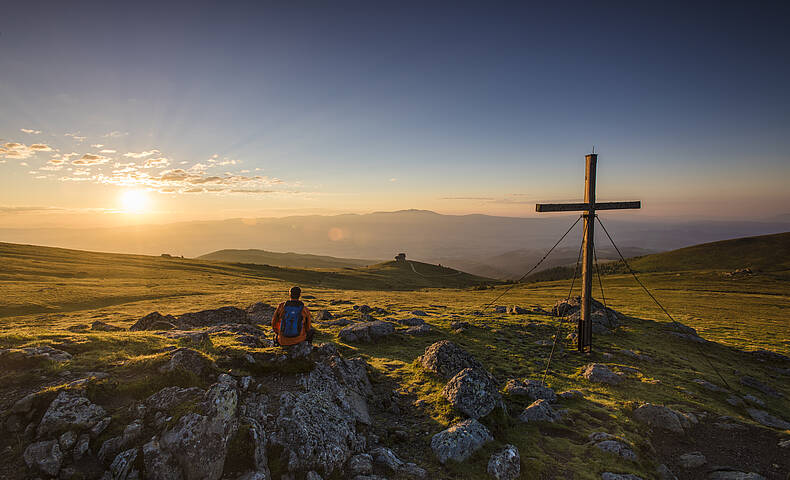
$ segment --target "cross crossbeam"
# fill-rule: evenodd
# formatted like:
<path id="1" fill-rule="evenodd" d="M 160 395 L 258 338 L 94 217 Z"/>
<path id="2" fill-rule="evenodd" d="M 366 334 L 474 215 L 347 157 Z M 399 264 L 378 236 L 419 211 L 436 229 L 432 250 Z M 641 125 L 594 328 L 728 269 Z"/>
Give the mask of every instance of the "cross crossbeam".
<path id="1" fill-rule="evenodd" d="M 593 263 L 594 255 L 594 223 L 596 210 L 610 210 L 637 209 L 641 208 L 641 201 L 615 202 L 606 202 L 596 203 L 595 198 L 597 154 L 586 155 L 585 185 L 584 198 L 584 203 L 554 204 L 536 204 L 536 212 L 557 212 L 582 211 L 584 219 L 582 279 L 582 292 L 581 313 L 578 326 L 578 351 L 591 354 L 592 348 L 592 326 L 591 313 Z"/>

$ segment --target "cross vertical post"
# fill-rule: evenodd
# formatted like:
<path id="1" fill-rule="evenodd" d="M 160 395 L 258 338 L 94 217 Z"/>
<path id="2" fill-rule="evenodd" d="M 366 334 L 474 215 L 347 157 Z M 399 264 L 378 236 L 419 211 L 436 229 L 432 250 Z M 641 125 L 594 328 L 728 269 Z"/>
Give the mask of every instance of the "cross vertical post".
<path id="1" fill-rule="evenodd" d="M 584 220 L 582 280 L 581 312 L 578 329 L 578 351 L 585 353 L 591 353 L 592 347 L 592 324 L 591 319 L 594 247 L 595 205 L 596 172 L 597 164 L 597 154 L 589 154 L 584 157 L 586 161 L 584 202 L 589 205 L 589 209 L 583 214 Z"/>
<path id="2" fill-rule="evenodd" d="M 580 315 L 578 326 L 578 351 L 585 353 L 592 353 L 592 296 L 594 249 L 594 224 L 597 210 L 610 210 L 637 209 L 641 208 L 641 201 L 613 202 L 596 203 L 596 182 L 597 154 L 591 153 L 586 156 L 584 203 L 554 204 L 536 204 L 536 212 L 560 212 L 581 211 L 584 219 L 582 281 L 582 291 Z"/>

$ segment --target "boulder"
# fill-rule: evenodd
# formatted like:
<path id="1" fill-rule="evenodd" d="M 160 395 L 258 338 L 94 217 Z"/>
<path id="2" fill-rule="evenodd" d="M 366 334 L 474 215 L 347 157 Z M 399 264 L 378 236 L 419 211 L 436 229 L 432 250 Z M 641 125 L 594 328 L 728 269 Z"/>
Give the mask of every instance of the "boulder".
<path id="1" fill-rule="evenodd" d="M 261 302 L 256 302 L 247 307 L 246 311 L 249 323 L 270 325 L 274 313 L 276 309 L 271 305 Z M 245 323 L 244 321 L 239 323 Z"/>
<path id="2" fill-rule="evenodd" d="M 142 447 L 145 471 L 145 478 L 153 480 L 183 480 L 183 476 L 176 460 L 170 453 L 163 451 L 156 436 Z"/>
<path id="3" fill-rule="evenodd" d="M 352 455 L 348 461 L 346 467 L 346 474 L 351 477 L 359 475 L 369 475 L 373 473 L 373 459 L 371 455 L 366 453 Z"/>
<path id="4" fill-rule="evenodd" d="M 752 472 L 744 472 L 728 470 L 721 470 L 719 471 L 715 471 L 709 474 L 708 477 L 709 480 L 766 480 L 766 478 L 759 474 Z"/>
<path id="5" fill-rule="evenodd" d="M 518 396 L 525 396 L 532 400 L 544 399 L 552 403 L 557 402 L 557 396 L 553 390 L 538 380 L 524 379 L 511 379 L 506 384 L 504 388 L 504 392 L 509 395 Z"/>
<path id="6" fill-rule="evenodd" d="M 609 367 L 603 364 L 595 363 L 587 365 L 583 371 L 582 376 L 589 381 L 595 383 L 600 383 L 612 385 L 616 385 L 622 382 L 622 377 L 621 377 L 610 370 Z"/>
<path id="7" fill-rule="evenodd" d="M 330 311 L 325 309 L 321 309 L 323 310 L 319 310 L 315 316 L 315 321 L 320 322 L 329 321 L 327 320 L 332 320 L 334 317 Z"/>
<path id="8" fill-rule="evenodd" d="M 399 319 L 395 321 L 403 325 L 411 327 L 425 325 L 426 323 L 423 319 L 415 317 L 409 317 L 411 318 Z"/>
<path id="9" fill-rule="evenodd" d="M 190 400 L 195 400 L 202 397 L 205 393 L 205 391 L 197 387 L 184 388 L 176 386 L 171 386 L 164 388 L 150 396 L 145 401 L 145 405 L 153 410 L 166 412 L 183 403 Z"/>
<path id="10" fill-rule="evenodd" d="M 634 410 L 633 415 L 636 420 L 640 422 L 645 423 L 654 428 L 668 431 L 676 433 L 684 433 L 684 428 L 679 413 L 667 407 L 647 403 L 640 406 Z"/>
<path id="11" fill-rule="evenodd" d="M 178 341 L 180 345 L 192 348 L 210 348 L 214 346 L 209 335 L 207 332 L 198 332 L 190 331 L 176 330 L 174 331 L 161 332 L 166 337 Z"/>
<path id="12" fill-rule="evenodd" d="M 404 462 L 398 458 L 396 454 L 391 449 L 384 447 L 379 447 L 370 452 L 375 464 L 379 465 L 392 472 L 397 472 L 404 466 Z"/>
<path id="13" fill-rule="evenodd" d="M 68 430 L 83 430 L 92 428 L 106 415 L 106 411 L 101 407 L 92 403 L 81 393 L 69 391 L 61 391 L 51 403 L 41 420 L 38 429 L 39 437 Z"/>
<path id="14" fill-rule="evenodd" d="M 104 322 L 96 320 L 91 325 L 91 330 L 96 331 L 112 332 L 125 330 L 124 328 L 108 324 Z"/>
<path id="15" fill-rule="evenodd" d="M 279 402 L 280 407 L 273 423 L 273 430 L 268 439 L 270 443 L 282 449 L 282 457 L 289 472 L 302 472 L 314 470 L 328 477 L 340 470 L 353 455 L 363 452 L 366 444 L 365 438 L 356 428 L 357 423 L 370 424 L 367 398 L 372 392 L 372 387 L 368 379 L 365 362 L 359 359 L 348 360 L 336 355 L 315 364 L 315 368 L 300 379 L 302 390 L 285 392 L 280 395 Z"/>
<path id="16" fill-rule="evenodd" d="M 482 369 L 482 365 L 470 354 L 454 343 L 446 340 L 442 340 L 427 347 L 423 355 L 419 357 L 419 361 L 424 368 L 437 374 L 446 379 L 451 378 L 465 368 L 471 368 Z"/>
<path id="17" fill-rule="evenodd" d="M 372 342 L 394 333 L 395 329 L 394 324 L 383 321 L 371 321 L 345 326 L 339 333 L 339 338 L 346 342 L 361 342 L 363 343 Z"/>
<path id="18" fill-rule="evenodd" d="M 462 462 L 479 449 L 486 443 L 494 439 L 488 429 L 478 421 L 474 419 L 469 419 L 454 425 L 434 435 L 431 440 L 431 448 L 437 458 L 441 463 L 445 463 L 449 460 L 453 460 L 457 462 Z"/>
<path id="19" fill-rule="evenodd" d="M 552 408 L 547 400 L 539 399 L 534 402 L 525 408 L 519 416 L 519 420 L 523 422 L 537 422 L 541 421 L 548 422 L 553 422 L 558 421 L 562 416 Z"/>
<path id="20" fill-rule="evenodd" d="M 747 408 L 746 410 L 752 419 L 765 426 L 772 428 L 783 430 L 790 430 L 790 423 L 782 419 L 772 415 L 767 412 L 766 411 L 754 408 Z"/>
<path id="21" fill-rule="evenodd" d="M 685 469 L 693 469 L 698 468 L 706 464 L 707 460 L 705 456 L 700 452 L 692 452 L 681 455 L 678 460 L 681 467 Z"/>
<path id="22" fill-rule="evenodd" d="M 261 322 L 257 322 L 248 315 L 247 311 L 231 306 L 220 307 L 220 308 L 182 314 L 177 317 L 177 326 L 184 329 L 189 328 L 197 328 L 232 323 L 236 324 L 251 323 L 267 323 L 263 317 Z M 259 304 L 267 307 L 272 308 L 265 304 Z M 262 309 L 264 307 L 255 307 Z"/>
<path id="23" fill-rule="evenodd" d="M 506 306 L 495 306 L 494 308 L 494 312 L 497 313 L 507 313 L 508 311 L 508 307 Z"/>
<path id="24" fill-rule="evenodd" d="M 60 470 L 63 458 L 58 442 L 53 439 L 48 441 L 43 441 L 30 444 L 26 449 L 23 455 L 24 460 L 28 467 L 33 470 L 53 477 L 57 475 Z"/>
<path id="25" fill-rule="evenodd" d="M 105 474 L 104 478 L 108 478 L 112 480 L 130 480 L 139 478 L 139 473 L 133 468 L 138 455 L 138 448 L 133 448 L 120 453 L 116 456 L 109 468 L 109 477 Z"/>
<path id="26" fill-rule="evenodd" d="M 520 457 L 518 449 L 513 445 L 507 444 L 505 448 L 493 454 L 490 458 L 488 463 L 487 470 L 490 476 L 497 480 L 514 480 L 520 477 Z"/>
<path id="27" fill-rule="evenodd" d="M 159 368 L 159 373 L 166 373 L 178 371 L 185 371 L 200 376 L 211 371 L 215 368 L 214 362 L 201 353 L 189 348 L 179 348 L 170 352 L 170 358 L 169 362 Z"/>
<path id="28" fill-rule="evenodd" d="M 743 396 L 743 400 L 753 405 L 760 406 L 758 407 L 763 407 L 765 406 L 765 402 L 761 399 L 753 395 L 749 394 Z"/>
<path id="29" fill-rule="evenodd" d="M 238 403 L 238 393 L 233 385 L 221 382 L 211 386 L 205 395 L 201 413 L 194 412 L 181 417 L 173 426 L 162 433 L 159 443 L 162 449 L 172 456 L 180 467 L 186 480 L 201 479 L 217 480 L 221 477 L 229 441 L 236 432 L 238 425 L 236 414 Z"/>
<path id="30" fill-rule="evenodd" d="M 419 316 L 425 316 L 429 315 L 424 311 L 420 310 L 415 310 L 411 312 L 412 315 Z"/>
<path id="31" fill-rule="evenodd" d="M 169 330 L 174 328 L 177 321 L 175 317 L 171 315 L 163 315 L 156 311 L 155 311 L 144 316 L 129 328 L 130 331 L 159 330 Z"/>
<path id="32" fill-rule="evenodd" d="M 678 480 L 677 476 L 675 476 L 673 472 L 664 464 L 660 464 L 657 468 L 656 471 L 659 480 Z"/>
<path id="33" fill-rule="evenodd" d="M 479 368 L 465 368 L 450 379 L 442 391 L 443 396 L 457 409 L 471 418 L 478 419 L 489 414 L 501 400 L 496 384 L 490 374 Z"/>
<path id="34" fill-rule="evenodd" d="M 596 443 L 595 446 L 602 451 L 616 455 L 631 461 L 636 461 L 637 457 L 633 450 L 619 440 L 608 439 Z"/>
<path id="35" fill-rule="evenodd" d="M 407 335 L 423 335 L 427 334 L 432 333 L 433 329 L 430 325 L 426 324 L 421 325 L 409 327 L 401 332 Z"/>
<path id="36" fill-rule="evenodd" d="M 78 438 L 74 446 L 72 454 L 75 463 L 80 462 L 85 455 L 89 452 L 90 446 L 90 434 L 81 434 Z"/>
<path id="37" fill-rule="evenodd" d="M 52 347 L 48 345 L 20 348 L 0 349 L 0 367 L 18 367 L 28 368 L 32 366 L 31 363 L 46 361 L 56 363 L 64 363 L 72 360 L 72 355 L 64 351 Z"/>
<path id="38" fill-rule="evenodd" d="M 721 392 L 727 392 L 727 390 L 717 385 L 703 379 L 696 378 L 692 380 L 692 381 L 708 391 L 720 393 Z"/>
<path id="39" fill-rule="evenodd" d="M 530 310 L 523 308 L 519 306 L 510 306 L 508 307 L 507 308 L 507 313 L 510 314 L 525 314 L 530 313 Z"/>

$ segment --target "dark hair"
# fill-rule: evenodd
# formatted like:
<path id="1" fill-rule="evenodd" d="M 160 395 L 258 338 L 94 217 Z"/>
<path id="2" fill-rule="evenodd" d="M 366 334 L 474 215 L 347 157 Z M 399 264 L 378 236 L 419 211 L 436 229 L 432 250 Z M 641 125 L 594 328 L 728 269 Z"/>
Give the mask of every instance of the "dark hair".
<path id="1" fill-rule="evenodd" d="M 289 289 L 290 297 L 294 299 L 298 299 L 301 295 L 301 288 L 297 286 L 293 286 L 290 290 Z"/>

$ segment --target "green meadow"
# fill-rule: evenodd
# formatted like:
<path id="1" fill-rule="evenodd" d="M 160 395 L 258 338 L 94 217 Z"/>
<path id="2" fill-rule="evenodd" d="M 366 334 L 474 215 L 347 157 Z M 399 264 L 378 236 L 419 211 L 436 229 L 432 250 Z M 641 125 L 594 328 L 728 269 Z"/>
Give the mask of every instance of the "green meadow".
<path id="1" fill-rule="evenodd" d="M 610 471 L 655 478 L 657 440 L 629 414 L 640 403 L 651 402 L 713 417 L 726 416 L 757 428 L 743 407 L 726 403 L 727 393 L 709 392 L 693 380 L 700 379 L 722 386 L 724 381 L 738 394 L 755 393 L 737 382 L 744 374 L 760 379 L 785 395 L 781 399 L 764 396 L 766 410 L 780 416 L 789 410 L 790 382 L 775 371 L 775 366 L 747 352 L 761 348 L 790 356 L 790 294 L 786 258 L 765 262 L 750 275 L 727 275 L 734 269 L 750 265 L 735 261 L 716 269 L 717 253 L 697 265 L 666 262 L 663 268 L 645 268 L 661 261 L 647 257 L 634 262 L 642 280 L 675 318 L 714 343 L 696 344 L 669 334 L 674 327 L 630 275 L 614 270 L 602 276 L 603 296 L 596 282 L 594 297 L 630 317 L 615 333 L 595 336 L 592 356 L 579 355 L 564 337 L 576 327 L 543 314 L 505 314 L 482 308 L 506 289 L 511 289 L 496 304 L 548 309 L 569 295 L 570 278 L 510 285 L 432 265 L 387 263 L 361 268 L 330 270 L 306 270 L 185 259 L 97 253 L 0 243 L 0 348 L 51 345 L 75 355 L 68 363 L 35 371 L 6 369 L 0 372 L 0 411 L 8 408 L 16 399 L 38 389 L 58 390 L 63 373 L 102 371 L 112 374 L 112 385 L 100 380 L 90 392 L 119 406 L 144 398 L 176 380 L 150 373 L 164 361 L 163 347 L 178 343 L 152 332 L 95 332 L 88 328 L 96 320 L 126 328 L 147 313 L 177 314 L 229 305 L 245 307 L 254 302 L 279 303 L 293 283 L 301 285 L 311 310 L 327 309 L 334 314 L 358 316 L 350 304 L 332 305 L 332 299 L 385 308 L 394 319 L 411 317 L 414 310 L 423 310 L 434 331 L 424 336 L 393 335 L 375 344 L 345 344 L 336 337 L 341 327 L 317 323 L 317 342 L 336 342 L 343 355 L 365 357 L 376 388 L 396 390 L 411 402 L 408 410 L 375 412 L 376 433 L 405 460 L 416 462 L 436 478 L 484 478 L 489 454 L 510 442 L 521 451 L 522 478 L 600 478 L 601 472 Z M 507 399 L 509 413 L 498 409 L 483 420 L 497 438 L 463 464 L 439 465 L 428 448 L 431 436 L 462 418 L 440 394 L 444 381 L 422 369 L 416 360 L 429 344 L 446 338 L 468 350 L 503 383 L 510 378 L 543 379 L 556 334 L 559 341 L 545 382 L 557 391 L 582 390 L 585 399 L 563 401 L 564 420 L 556 424 L 522 424 L 515 418 L 524 404 L 517 399 Z M 594 449 L 586 437 L 599 430 L 614 434 L 632 443 L 640 460 L 634 463 Z M 593 361 L 606 363 L 626 376 L 619 387 L 589 383 L 579 375 L 584 366 Z M 233 336 L 217 335 L 202 351 L 212 359 L 258 350 L 238 344 Z M 7 461 L 18 462 L 20 444 L 6 438 Z M 650 356 L 654 361 L 640 362 L 621 353 L 626 349 Z M 464 331 L 454 330 L 450 324 L 461 321 L 473 325 Z M 199 378 L 178 378 L 179 384 L 202 384 Z M 233 364 L 227 368 L 237 373 L 255 373 Z M 782 432 L 766 432 L 780 439 Z M 768 264 L 781 266 L 768 272 Z"/>

